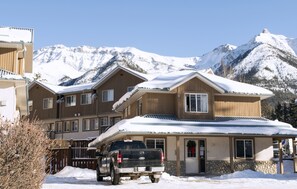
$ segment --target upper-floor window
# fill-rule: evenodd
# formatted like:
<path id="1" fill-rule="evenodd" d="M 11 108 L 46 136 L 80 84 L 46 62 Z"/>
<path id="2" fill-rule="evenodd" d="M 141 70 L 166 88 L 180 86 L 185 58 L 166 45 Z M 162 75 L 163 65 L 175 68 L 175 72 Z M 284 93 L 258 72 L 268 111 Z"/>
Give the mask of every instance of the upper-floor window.
<path id="1" fill-rule="evenodd" d="M 76 106 L 76 96 L 74 95 L 69 95 L 71 96 L 66 96 L 66 99 L 65 106 L 68 107 L 72 106 Z"/>
<path id="2" fill-rule="evenodd" d="M 208 95 L 203 93 L 186 93 L 185 96 L 185 111 L 188 112 L 205 113 L 209 112 L 208 111 Z"/>
<path id="3" fill-rule="evenodd" d="M 90 93 L 84 93 L 86 94 L 81 94 L 81 105 L 84 105 L 91 104 L 92 98 L 92 94 Z"/>
<path id="4" fill-rule="evenodd" d="M 49 109 L 53 108 L 53 98 L 44 98 L 43 101 L 43 109 Z"/>
<path id="5" fill-rule="evenodd" d="M 98 118 L 86 118 L 88 119 L 83 119 L 83 131 L 96 130 L 100 129 L 99 128 L 99 123 Z"/>
<path id="6" fill-rule="evenodd" d="M 102 102 L 107 102 L 114 101 L 114 90 L 112 89 L 108 89 L 110 90 L 103 90 L 102 93 Z"/>
<path id="7" fill-rule="evenodd" d="M 134 86 L 130 86 L 128 87 L 127 88 L 127 92 L 128 92 L 132 91 L 135 87 Z"/>
<path id="8" fill-rule="evenodd" d="M 253 140 L 251 139 L 236 139 L 235 142 L 235 150 L 236 158 L 251 159 L 254 157 L 253 146 Z"/>

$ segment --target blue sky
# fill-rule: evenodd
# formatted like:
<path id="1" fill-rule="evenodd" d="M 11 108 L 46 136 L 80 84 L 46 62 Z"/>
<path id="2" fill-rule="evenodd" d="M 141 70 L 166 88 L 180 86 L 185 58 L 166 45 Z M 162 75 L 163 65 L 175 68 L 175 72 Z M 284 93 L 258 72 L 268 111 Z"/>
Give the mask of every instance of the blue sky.
<path id="1" fill-rule="evenodd" d="M 268 28 L 271 33 L 284 35 L 288 37 L 297 38 L 297 18 L 296 13 L 297 1 L 293 0 L 209 0 L 202 1 L 198 0 L 102 0 L 35 0 L 18 0 L 10 1 L 1 2 L 0 21 L 0 26 L 9 26 L 33 28 L 35 33 L 35 50 L 49 45 L 62 44 L 73 47 L 83 45 L 98 47 L 102 46 L 115 47 L 135 47 L 141 50 L 163 55 L 183 57 L 192 56 L 200 56 L 223 44 L 229 43 L 237 46 L 247 42 L 264 28 Z"/>

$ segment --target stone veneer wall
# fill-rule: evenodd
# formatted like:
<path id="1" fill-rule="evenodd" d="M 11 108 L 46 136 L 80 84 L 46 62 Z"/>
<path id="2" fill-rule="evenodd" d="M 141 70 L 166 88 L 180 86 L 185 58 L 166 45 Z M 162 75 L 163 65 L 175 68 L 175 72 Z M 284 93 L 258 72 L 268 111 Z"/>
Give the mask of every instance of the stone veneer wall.
<path id="1" fill-rule="evenodd" d="M 249 160 L 245 161 L 234 161 L 234 171 L 240 171 L 244 170 L 249 169 L 256 171 L 260 171 L 264 173 L 275 174 L 277 173 L 277 162 L 273 161 L 258 161 Z M 223 161 L 219 160 L 211 161 L 210 160 L 206 162 L 206 174 L 211 175 L 219 175 L 231 173 L 229 161 Z"/>
<path id="2" fill-rule="evenodd" d="M 176 177 L 176 161 L 166 161 L 164 162 L 165 164 L 165 172 L 171 175 L 175 175 Z M 185 175 L 185 163 L 184 161 L 180 161 L 180 164 L 181 168 L 180 173 L 182 176 Z"/>

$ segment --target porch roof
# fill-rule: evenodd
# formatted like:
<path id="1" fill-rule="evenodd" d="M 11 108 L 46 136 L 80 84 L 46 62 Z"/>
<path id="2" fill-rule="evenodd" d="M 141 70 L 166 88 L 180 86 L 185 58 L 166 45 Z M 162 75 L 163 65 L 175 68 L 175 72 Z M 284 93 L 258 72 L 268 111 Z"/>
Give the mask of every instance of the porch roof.
<path id="1" fill-rule="evenodd" d="M 277 121 L 273 121 L 264 119 L 242 119 L 244 118 L 220 120 L 222 119 L 211 121 L 184 121 L 167 118 L 135 117 L 131 119 L 122 120 L 102 134 L 89 144 L 89 147 L 95 147 L 100 145 L 100 143 L 108 141 L 119 135 L 182 135 L 227 136 L 255 136 L 288 137 L 297 137 L 297 129 L 294 128 L 289 124 Z"/>

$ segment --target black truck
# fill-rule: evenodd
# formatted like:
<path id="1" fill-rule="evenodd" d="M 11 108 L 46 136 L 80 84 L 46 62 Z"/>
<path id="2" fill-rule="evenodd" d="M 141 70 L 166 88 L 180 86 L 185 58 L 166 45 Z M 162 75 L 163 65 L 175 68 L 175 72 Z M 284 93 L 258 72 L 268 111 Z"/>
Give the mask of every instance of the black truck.
<path id="1" fill-rule="evenodd" d="M 97 166 L 96 170 L 97 174 L 97 181 L 102 181 L 103 177 L 110 176 L 111 178 L 111 184 L 115 185 L 119 184 L 120 178 L 123 177 L 129 177 L 134 180 L 142 176 L 149 176 L 150 180 L 154 183 L 158 183 L 160 179 L 161 175 L 164 170 L 164 158 L 163 153 L 161 149 L 147 149 L 145 144 L 141 141 L 123 140 L 119 141 L 115 141 L 107 145 L 101 146 L 100 151 L 96 151 L 97 162 Z"/>

